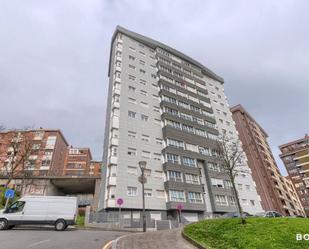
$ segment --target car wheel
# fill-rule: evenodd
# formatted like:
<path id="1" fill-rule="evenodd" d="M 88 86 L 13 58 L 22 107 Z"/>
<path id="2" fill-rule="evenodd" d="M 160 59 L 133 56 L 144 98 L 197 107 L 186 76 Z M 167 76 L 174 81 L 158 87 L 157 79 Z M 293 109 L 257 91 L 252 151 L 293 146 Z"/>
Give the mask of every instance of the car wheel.
<path id="1" fill-rule="evenodd" d="M 67 225 L 66 226 L 66 222 L 62 219 L 58 220 L 57 220 L 55 224 L 55 230 L 57 231 L 61 231 L 65 230 Z"/>
<path id="2" fill-rule="evenodd" d="M 8 221 L 5 219 L 0 219 L 0 230 L 6 230 L 8 227 Z"/>

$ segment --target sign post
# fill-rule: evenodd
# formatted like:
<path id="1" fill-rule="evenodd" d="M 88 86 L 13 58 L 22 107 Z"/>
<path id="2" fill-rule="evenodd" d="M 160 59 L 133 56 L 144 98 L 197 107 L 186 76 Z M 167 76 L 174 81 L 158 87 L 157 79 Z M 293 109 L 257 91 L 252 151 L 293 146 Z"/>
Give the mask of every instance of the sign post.
<path id="1" fill-rule="evenodd" d="M 182 222 L 181 217 L 181 211 L 182 211 L 184 207 L 183 204 L 181 204 L 181 203 L 177 205 L 178 214 L 179 218 L 179 224 L 183 223 Z"/>
<path id="2" fill-rule="evenodd" d="M 118 198 L 117 201 L 117 203 L 119 207 L 119 226 L 121 222 L 121 206 L 122 206 L 124 202 L 122 198 Z"/>
<path id="3" fill-rule="evenodd" d="M 6 209 L 8 205 L 9 201 L 9 199 L 10 199 L 14 198 L 15 192 L 13 189 L 8 189 L 5 191 L 5 195 L 6 201 L 4 209 Z"/>

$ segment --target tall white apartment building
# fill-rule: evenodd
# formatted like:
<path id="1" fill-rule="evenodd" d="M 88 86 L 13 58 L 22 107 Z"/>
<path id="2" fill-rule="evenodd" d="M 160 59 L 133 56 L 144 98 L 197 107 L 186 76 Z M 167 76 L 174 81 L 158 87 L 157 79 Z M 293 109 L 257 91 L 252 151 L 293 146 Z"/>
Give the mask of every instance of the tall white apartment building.
<path id="1" fill-rule="evenodd" d="M 122 211 L 124 218 L 139 219 L 142 206 L 142 188 L 137 178 L 141 173 L 138 165 L 139 161 L 147 161 L 145 193 L 147 217 L 151 219 L 160 219 L 175 218 L 178 204 L 183 204 L 183 216 L 190 221 L 198 220 L 207 216 L 214 216 L 236 211 L 236 202 L 229 178 L 221 169 L 216 149 L 218 137 L 224 128 L 232 133 L 234 137 L 238 138 L 234 123 L 223 90 L 223 79 L 196 61 L 178 51 L 163 44 L 118 26 L 112 38 L 109 69 L 109 88 L 107 106 L 103 161 L 107 167 L 103 167 L 102 178 L 102 188 L 99 204 L 99 209 L 112 213 L 116 213 L 118 209 L 117 198 L 123 199 Z M 246 166 L 243 174 L 237 178 L 244 210 L 253 213 L 262 211 L 257 193 L 249 170 Z M 220 115 L 217 110 L 221 111 Z"/>

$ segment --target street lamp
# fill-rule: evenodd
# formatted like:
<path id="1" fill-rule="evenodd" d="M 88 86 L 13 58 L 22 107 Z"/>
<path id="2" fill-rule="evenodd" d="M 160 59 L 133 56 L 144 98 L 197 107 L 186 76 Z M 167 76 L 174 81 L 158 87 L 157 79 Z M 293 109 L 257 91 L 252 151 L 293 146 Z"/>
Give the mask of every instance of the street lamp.
<path id="1" fill-rule="evenodd" d="M 140 177 L 139 176 L 139 181 L 142 185 L 142 201 L 143 207 L 142 216 L 143 228 L 143 232 L 146 232 L 146 222 L 145 205 L 145 199 L 144 184 L 145 184 L 147 180 L 144 174 L 144 172 L 146 168 L 146 161 L 141 161 L 138 163 L 142 173 Z"/>

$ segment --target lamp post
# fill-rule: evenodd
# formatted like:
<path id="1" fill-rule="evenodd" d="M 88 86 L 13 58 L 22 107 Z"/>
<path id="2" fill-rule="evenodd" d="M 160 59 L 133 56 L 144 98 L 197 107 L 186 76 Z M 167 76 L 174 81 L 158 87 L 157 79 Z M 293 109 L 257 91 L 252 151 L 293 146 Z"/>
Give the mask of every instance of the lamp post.
<path id="1" fill-rule="evenodd" d="M 139 181 L 142 185 L 142 201 L 143 207 L 142 216 L 143 228 L 143 232 L 146 232 L 146 222 L 145 205 L 145 199 L 144 184 L 145 184 L 147 179 L 146 178 L 144 174 L 144 172 L 146 168 L 146 161 L 141 161 L 138 163 L 142 173 L 140 177 L 139 176 Z"/>

